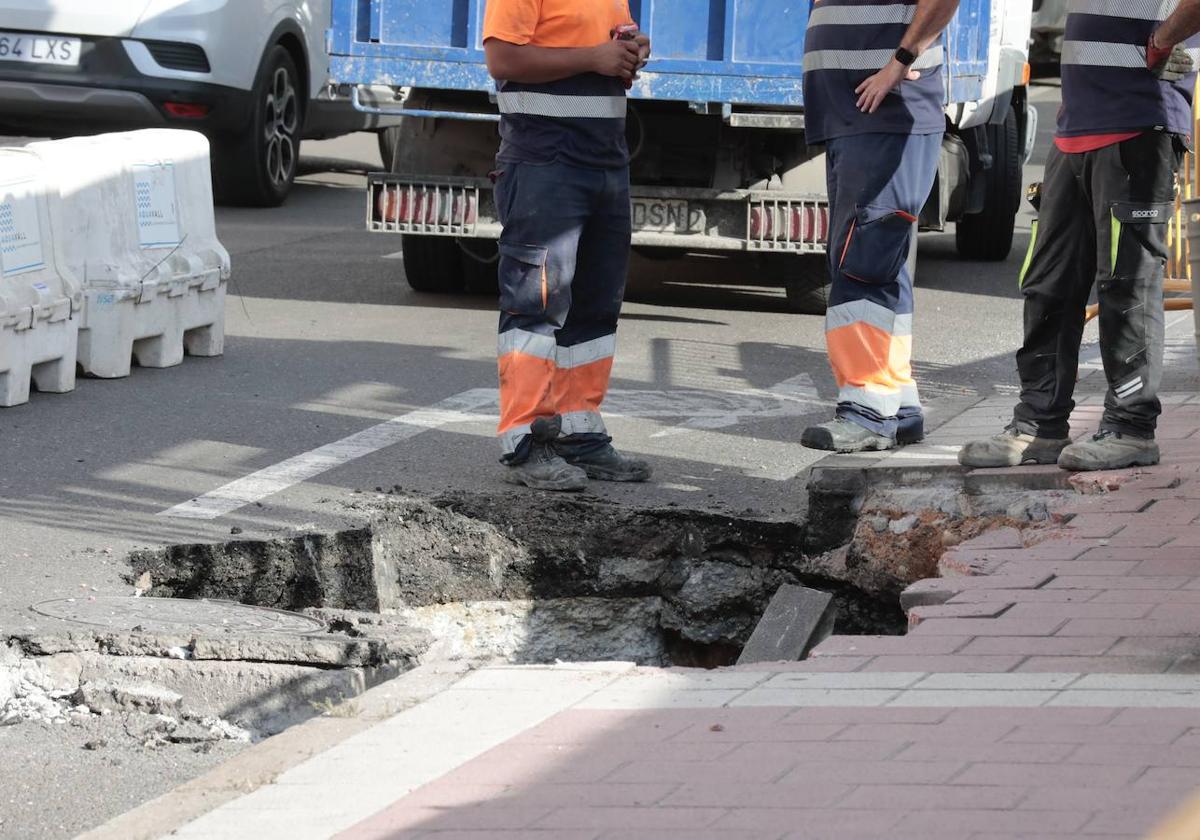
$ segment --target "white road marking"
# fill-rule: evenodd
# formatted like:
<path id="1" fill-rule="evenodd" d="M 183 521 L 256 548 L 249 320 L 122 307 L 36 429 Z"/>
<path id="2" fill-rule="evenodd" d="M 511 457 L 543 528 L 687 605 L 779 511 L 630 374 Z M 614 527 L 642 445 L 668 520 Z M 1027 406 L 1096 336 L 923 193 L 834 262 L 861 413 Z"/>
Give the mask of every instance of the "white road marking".
<path id="1" fill-rule="evenodd" d="M 343 439 L 277 463 L 159 513 L 161 517 L 208 520 L 223 516 L 360 458 L 433 429 L 455 423 L 496 421 L 498 396 L 496 389 L 480 388 L 462 392 L 425 409 L 419 409 L 378 424 Z M 727 428 L 748 420 L 799 416 L 816 410 L 820 403 L 810 376 L 804 373 L 769 388 L 732 391 L 690 390 L 611 390 L 605 405 L 606 416 L 648 419 L 688 418 L 682 426 L 655 435 Z"/>
<path id="2" fill-rule="evenodd" d="M 451 423 L 479 419 L 472 411 L 496 403 L 495 389 L 474 389 L 451 397 L 428 408 L 416 410 L 376 425 L 350 436 L 270 466 L 160 513 L 164 517 L 191 519 L 214 519 L 317 476 L 327 471 L 425 432 Z"/>

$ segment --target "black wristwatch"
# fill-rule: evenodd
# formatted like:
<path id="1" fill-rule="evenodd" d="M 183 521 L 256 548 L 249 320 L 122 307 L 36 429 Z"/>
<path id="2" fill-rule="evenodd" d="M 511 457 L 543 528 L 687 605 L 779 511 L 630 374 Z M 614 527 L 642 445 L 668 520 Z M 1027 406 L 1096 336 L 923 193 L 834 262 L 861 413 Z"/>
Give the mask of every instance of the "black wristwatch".
<path id="1" fill-rule="evenodd" d="M 917 57 L 914 53 L 908 50 L 903 47 L 899 47 L 894 54 L 894 58 L 900 63 L 906 67 L 911 66 L 915 61 Z"/>

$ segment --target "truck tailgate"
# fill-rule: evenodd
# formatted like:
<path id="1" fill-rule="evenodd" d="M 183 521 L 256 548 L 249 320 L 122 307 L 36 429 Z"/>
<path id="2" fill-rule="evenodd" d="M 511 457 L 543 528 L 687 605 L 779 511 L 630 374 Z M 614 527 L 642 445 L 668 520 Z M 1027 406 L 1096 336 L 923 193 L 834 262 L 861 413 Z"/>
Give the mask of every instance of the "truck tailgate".
<path id="1" fill-rule="evenodd" d="M 633 16 L 654 41 L 654 58 L 649 72 L 644 72 L 631 94 L 636 97 L 669 100 L 788 106 L 800 106 L 803 47 L 809 0 L 629 0 Z M 334 0 L 331 45 L 331 77 L 337 83 L 404 86 L 466 90 L 490 90 L 493 85 L 484 65 L 481 32 L 485 0 Z"/>

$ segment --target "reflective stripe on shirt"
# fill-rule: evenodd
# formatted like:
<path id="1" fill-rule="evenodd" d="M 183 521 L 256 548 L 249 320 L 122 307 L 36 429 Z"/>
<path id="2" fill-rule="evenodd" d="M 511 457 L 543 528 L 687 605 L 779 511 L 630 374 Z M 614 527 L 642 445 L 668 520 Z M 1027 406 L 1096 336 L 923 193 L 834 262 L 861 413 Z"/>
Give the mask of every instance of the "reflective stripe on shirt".
<path id="1" fill-rule="evenodd" d="M 622 119 L 626 116 L 627 99 L 623 96 L 564 95 L 527 91 L 508 91 L 497 94 L 497 102 L 501 113 L 568 119 Z"/>

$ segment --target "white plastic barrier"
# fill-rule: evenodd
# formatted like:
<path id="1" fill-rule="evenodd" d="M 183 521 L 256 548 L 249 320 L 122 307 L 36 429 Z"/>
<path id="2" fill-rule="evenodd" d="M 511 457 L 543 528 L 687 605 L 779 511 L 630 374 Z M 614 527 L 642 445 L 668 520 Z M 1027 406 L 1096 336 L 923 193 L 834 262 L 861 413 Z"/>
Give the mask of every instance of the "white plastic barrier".
<path id="1" fill-rule="evenodd" d="M 8 407 L 28 402 L 31 383 L 41 391 L 61 393 L 74 390 L 76 378 L 76 356 L 81 298 L 79 285 L 63 257 L 63 219 L 60 199 L 41 159 L 21 149 L 0 149 L 0 406 Z"/>
<path id="2" fill-rule="evenodd" d="M 30 144 L 27 148 L 45 161 L 58 180 L 68 224 L 66 261 L 82 280 L 84 295 L 78 354 L 79 366 L 89 374 L 107 378 L 128 376 L 133 359 L 146 368 L 179 365 L 184 355 L 215 356 L 223 353 L 226 282 L 230 274 L 230 258 L 216 237 L 207 139 L 199 133 L 179 130 L 148 130 Z"/>

